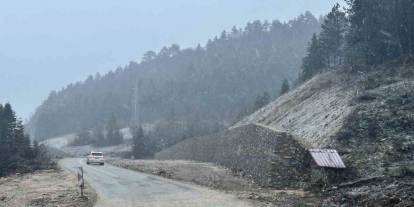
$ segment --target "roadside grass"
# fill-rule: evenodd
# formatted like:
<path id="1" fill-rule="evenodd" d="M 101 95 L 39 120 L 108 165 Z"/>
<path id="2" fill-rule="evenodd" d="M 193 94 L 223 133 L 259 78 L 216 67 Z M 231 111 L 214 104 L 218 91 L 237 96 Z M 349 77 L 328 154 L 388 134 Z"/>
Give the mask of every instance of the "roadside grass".
<path id="1" fill-rule="evenodd" d="M 77 186 L 77 179 L 75 174 L 69 173 L 57 168 L 52 169 L 36 171 L 32 173 L 29 173 L 0 178 L 0 206 L 41 206 L 52 207 L 56 206 L 63 207 L 92 207 L 96 201 L 97 196 L 93 189 L 88 184 L 84 190 L 85 197 L 81 197 L 79 189 Z"/>

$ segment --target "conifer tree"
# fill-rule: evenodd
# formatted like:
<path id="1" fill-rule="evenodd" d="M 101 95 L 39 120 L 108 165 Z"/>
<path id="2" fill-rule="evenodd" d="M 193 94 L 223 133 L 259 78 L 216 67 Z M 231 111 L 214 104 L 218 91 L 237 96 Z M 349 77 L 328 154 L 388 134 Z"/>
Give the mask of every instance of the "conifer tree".
<path id="1" fill-rule="evenodd" d="M 343 50 L 345 42 L 345 33 L 347 29 L 347 21 L 345 12 L 340 10 L 340 5 L 336 4 L 332 9 L 332 10 L 326 17 L 321 27 L 322 29 L 319 40 L 320 40 L 320 44 L 326 63 L 326 65 L 331 66 L 339 65 L 343 63 Z"/>
<path id="2" fill-rule="evenodd" d="M 325 66 L 322 49 L 320 43 L 319 39 L 315 33 L 313 36 L 310 44 L 307 51 L 307 55 L 304 57 L 302 65 L 302 71 L 300 75 L 300 79 L 301 81 L 305 81 L 311 78 L 316 74 L 320 72 Z"/>
<path id="3" fill-rule="evenodd" d="M 287 79 L 284 79 L 284 80 L 281 87 L 280 94 L 281 95 L 285 94 L 286 93 L 290 90 L 290 86 L 289 83 Z"/>
<path id="4" fill-rule="evenodd" d="M 5 159 L 7 155 L 6 136 L 6 122 L 4 118 L 4 109 L 3 105 L 0 104 L 0 176 L 5 174 L 5 169 L 6 163 Z"/>
<path id="5" fill-rule="evenodd" d="M 34 157 L 37 157 L 40 153 L 40 148 L 39 144 L 37 140 L 35 140 L 33 141 L 32 152 Z"/>
<path id="6" fill-rule="evenodd" d="M 26 145 L 29 144 L 30 146 L 30 141 L 28 144 L 26 138 L 26 137 L 24 133 L 24 128 L 21 120 L 18 120 L 16 123 L 16 127 L 14 131 L 15 136 L 14 140 L 15 146 L 15 152 L 21 156 L 23 157 L 25 153 L 25 152 L 31 147 Z"/>
<path id="7" fill-rule="evenodd" d="M 106 141 L 105 136 L 103 131 L 104 131 L 101 127 L 97 127 L 93 129 L 92 134 L 92 144 L 96 146 L 101 146 L 106 145 Z"/>
<path id="8" fill-rule="evenodd" d="M 112 115 L 107 125 L 106 130 L 107 134 L 106 135 L 106 140 L 108 145 L 117 145 L 122 143 L 123 139 L 123 138 L 120 132 L 120 128 L 114 115 Z"/>
<path id="9" fill-rule="evenodd" d="M 133 140 L 132 153 L 135 158 L 142 158 L 148 155 L 147 154 L 148 149 L 146 149 L 145 139 L 143 130 L 142 126 L 135 126 L 137 127 L 133 127 L 132 130 Z"/>
<path id="10" fill-rule="evenodd" d="M 13 110 L 10 104 L 4 105 L 4 108 L 0 103 L 0 176 L 6 175 L 11 173 L 20 172 L 26 172 L 41 168 L 50 164 L 50 160 L 47 156 L 43 156 L 40 160 L 39 157 L 40 153 L 38 153 L 40 147 L 37 142 L 35 142 L 33 148 L 30 144 L 30 138 L 24 134 L 24 127 L 21 120 L 17 119 Z M 42 155 L 46 155 L 43 152 Z"/>
<path id="11" fill-rule="evenodd" d="M 414 1 L 410 0 L 348 0 L 349 8 L 350 29 L 347 38 L 347 58 L 352 63 L 373 65 L 380 64 L 389 60 L 404 56 L 414 56 Z"/>
<path id="12" fill-rule="evenodd" d="M 260 95 L 256 98 L 254 110 L 252 111 L 255 111 L 265 106 L 270 103 L 270 94 L 267 92 L 265 92 L 261 95 Z"/>

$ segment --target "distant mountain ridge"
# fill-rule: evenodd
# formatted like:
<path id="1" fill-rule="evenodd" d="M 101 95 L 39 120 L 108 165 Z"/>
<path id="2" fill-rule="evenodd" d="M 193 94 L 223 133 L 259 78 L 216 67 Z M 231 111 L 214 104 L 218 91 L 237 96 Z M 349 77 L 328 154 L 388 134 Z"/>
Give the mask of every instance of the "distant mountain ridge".
<path id="1" fill-rule="evenodd" d="M 230 32 L 223 31 L 221 35 L 208 41 L 205 47 L 198 46 L 194 48 L 182 49 L 177 45 L 165 47 L 157 53 L 152 51 L 147 52 L 140 63 L 132 62 L 124 68 L 119 68 L 103 76 L 99 74 L 90 77 L 84 81 L 69 85 L 61 91 L 53 92 L 49 96 L 37 110 L 27 125 L 29 131 L 36 139 L 41 140 L 60 135 L 103 126 L 106 121 L 113 113 L 123 126 L 135 121 L 148 122 L 160 120 L 177 120 L 189 123 L 201 123 L 201 120 L 224 125 L 231 123 L 240 111 L 251 104 L 258 95 L 268 92 L 275 98 L 284 79 L 295 80 L 300 69 L 300 63 L 305 54 L 308 41 L 312 35 L 320 31 L 320 23 L 309 11 L 286 23 L 282 23 L 278 21 L 268 22 L 256 21 L 248 24 L 242 29 L 234 27 Z"/>

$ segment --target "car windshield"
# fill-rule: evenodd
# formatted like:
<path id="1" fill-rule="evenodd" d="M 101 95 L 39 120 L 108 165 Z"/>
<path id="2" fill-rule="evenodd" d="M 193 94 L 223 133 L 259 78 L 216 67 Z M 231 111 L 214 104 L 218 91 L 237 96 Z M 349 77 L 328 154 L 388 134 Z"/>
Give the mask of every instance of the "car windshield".
<path id="1" fill-rule="evenodd" d="M 91 153 L 93 157 L 94 156 L 103 156 L 103 153 Z"/>

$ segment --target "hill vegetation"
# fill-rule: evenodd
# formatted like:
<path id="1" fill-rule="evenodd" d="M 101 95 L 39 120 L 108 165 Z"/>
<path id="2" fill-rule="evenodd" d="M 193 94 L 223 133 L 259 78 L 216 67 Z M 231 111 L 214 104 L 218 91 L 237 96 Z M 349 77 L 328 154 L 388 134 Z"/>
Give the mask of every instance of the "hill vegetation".
<path id="1" fill-rule="evenodd" d="M 72 84 L 57 92 L 51 92 L 49 96 L 37 110 L 28 124 L 28 130 L 37 140 L 41 140 L 68 133 L 78 132 L 104 126 L 114 113 L 122 127 L 130 124 L 154 122 L 159 120 L 176 121 L 184 124 L 186 128 L 206 128 L 201 126 L 201 121 L 210 122 L 212 126 L 226 126 L 233 122 L 239 114 L 254 106 L 255 98 L 267 91 L 269 98 L 278 96 L 280 87 L 285 79 L 292 81 L 296 78 L 300 68 L 300 61 L 305 54 L 307 42 L 313 33 L 318 33 L 320 29 L 320 23 L 311 13 L 307 12 L 293 20 L 283 23 L 276 20 L 272 22 L 255 21 L 247 24 L 244 29 L 235 27 L 208 41 L 204 47 L 199 45 L 193 48 L 182 49 L 177 45 L 165 47 L 158 52 L 150 51 L 145 54 L 140 63 L 132 62 L 128 65 L 117 69 L 103 76 L 99 74 L 90 77 L 85 81 Z"/>
<path id="2" fill-rule="evenodd" d="M 308 47 L 308 53 L 303 60 L 302 69 L 300 80 L 305 81 L 327 68 L 342 65 L 349 65 L 361 69 L 370 66 L 383 64 L 398 58 L 411 58 L 414 54 L 414 2 L 410 0 L 348 0 L 348 10 L 343 10 L 338 3 L 333 7 L 331 12 L 327 15 L 322 24 L 322 30 L 320 35 L 314 35 Z"/>

